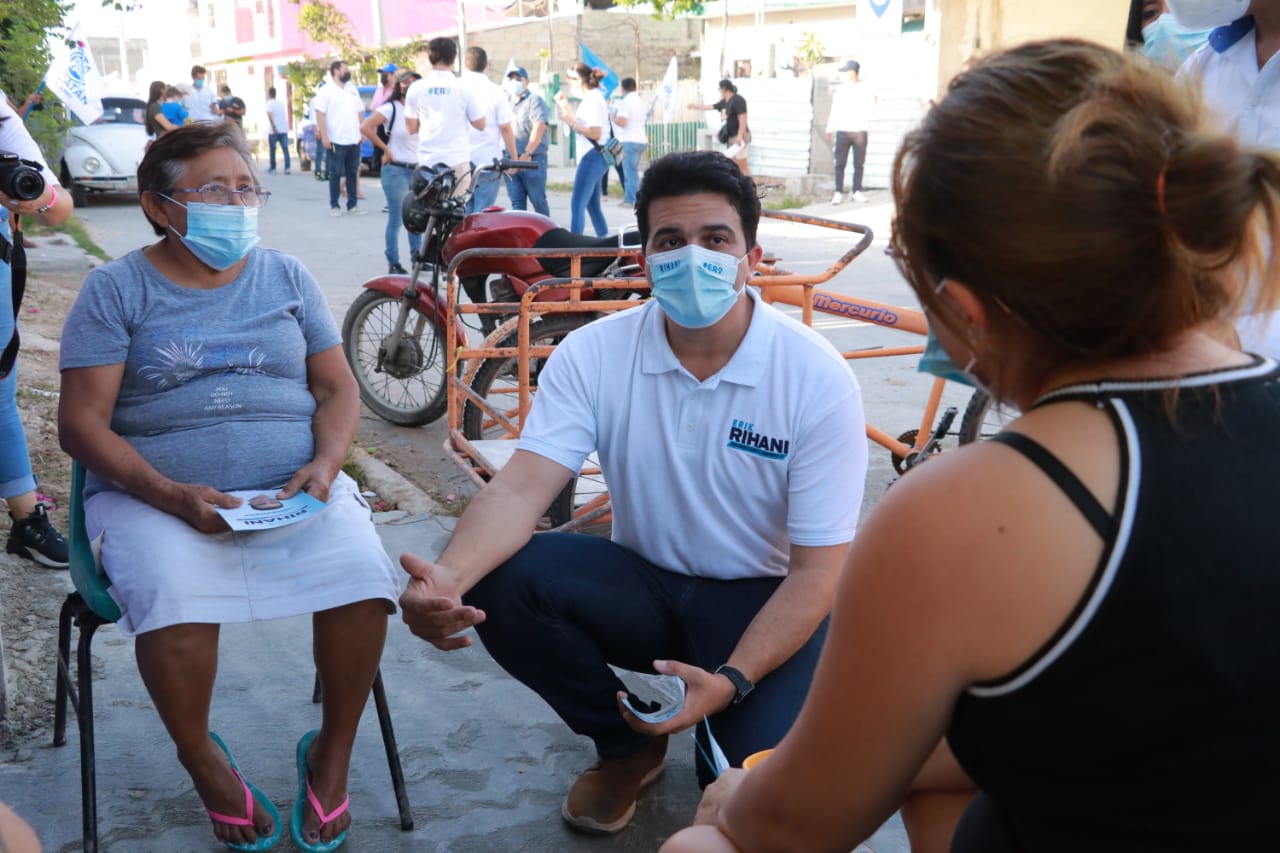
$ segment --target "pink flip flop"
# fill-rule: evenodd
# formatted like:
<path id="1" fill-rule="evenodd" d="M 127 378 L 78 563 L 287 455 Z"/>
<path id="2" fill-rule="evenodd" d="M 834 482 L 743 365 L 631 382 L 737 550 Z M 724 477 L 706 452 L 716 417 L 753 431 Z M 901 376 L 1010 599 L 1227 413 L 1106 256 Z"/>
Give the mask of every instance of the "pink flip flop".
<path id="1" fill-rule="evenodd" d="M 347 810 L 350 800 L 349 793 L 332 812 L 326 813 L 311 787 L 309 779 L 310 773 L 306 758 L 309 746 L 319 732 L 314 730 L 304 734 L 297 746 L 296 756 L 299 781 L 299 791 L 291 814 L 290 827 L 291 838 L 296 846 L 307 853 L 328 853 L 338 848 L 345 842 L 347 834 L 345 830 L 329 842 L 319 842 L 311 843 L 305 840 L 302 830 L 304 815 L 304 802 L 309 804 L 319 818 L 322 826 L 334 820 Z"/>
<path id="2" fill-rule="evenodd" d="M 268 851 L 279 841 L 282 834 L 282 828 L 279 814 L 274 805 L 264 794 L 244 778 L 227 746 L 216 733 L 210 732 L 211 740 L 226 754 L 233 773 L 241 783 L 245 796 L 245 818 L 221 814 L 206 808 L 205 810 L 209 817 L 216 822 L 232 826 L 254 826 L 252 818 L 255 806 L 255 800 L 260 803 L 271 819 L 273 830 L 269 836 L 260 835 L 254 843 L 225 842 L 228 848 L 237 851 Z"/>

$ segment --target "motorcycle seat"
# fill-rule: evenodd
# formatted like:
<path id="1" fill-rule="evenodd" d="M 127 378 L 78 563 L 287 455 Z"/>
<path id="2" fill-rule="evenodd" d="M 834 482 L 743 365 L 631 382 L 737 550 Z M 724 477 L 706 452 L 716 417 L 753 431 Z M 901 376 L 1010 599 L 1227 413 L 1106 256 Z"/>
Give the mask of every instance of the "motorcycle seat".
<path id="1" fill-rule="evenodd" d="M 632 254 L 640 252 L 640 233 L 634 229 L 603 237 L 592 237 L 575 233 L 563 228 L 554 228 L 542 234 L 534 244 L 535 248 L 553 250 L 584 248 L 596 248 L 607 249 L 622 246 L 632 250 Z M 582 275 L 588 277 L 599 276 L 618 260 L 613 257 L 581 258 Z M 555 277 L 568 277 L 571 273 L 571 258 L 540 258 L 539 262 L 547 273 Z"/>

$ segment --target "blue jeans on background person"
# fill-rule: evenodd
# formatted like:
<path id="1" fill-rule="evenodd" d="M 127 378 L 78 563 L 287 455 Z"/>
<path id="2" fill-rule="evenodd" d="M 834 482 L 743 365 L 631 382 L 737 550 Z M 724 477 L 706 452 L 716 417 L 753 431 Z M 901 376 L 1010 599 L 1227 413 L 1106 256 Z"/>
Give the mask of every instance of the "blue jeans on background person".
<path id="1" fill-rule="evenodd" d="M 589 214 L 597 237 L 604 237 L 608 232 L 608 226 L 602 209 L 599 191 L 601 180 L 608 169 L 602 154 L 593 147 L 580 157 L 575 174 L 571 198 L 571 221 L 570 230 L 575 233 L 585 234 L 585 218 Z"/>
<path id="2" fill-rule="evenodd" d="M 327 177 L 325 174 L 328 157 L 329 152 L 321 145 L 317 138 L 315 148 L 314 173 L 317 179 L 322 179 Z"/>
<path id="3" fill-rule="evenodd" d="M 18 497 L 34 490 L 36 484 L 31 465 L 25 433 L 16 402 L 17 361 L 8 376 L 0 381 L 0 499 Z M 11 266 L 0 260 L 0 352 L 8 345 L 15 326 L 12 297 Z M 0 216 L 0 235 L 7 240 L 12 239 L 7 212 Z"/>
<path id="4" fill-rule="evenodd" d="M 531 155 L 530 161 L 538 164 L 538 169 L 514 170 L 505 174 L 506 186 L 513 210 L 528 210 L 527 205 L 531 205 L 536 212 L 545 216 L 550 215 L 546 193 L 547 171 L 547 153 Z M 520 146 L 527 141 L 518 141 L 517 147 L 523 150 Z"/>
<path id="5" fill-rule="evenodd" d="M 342 178 L 347 178 L 347 211 L 353 210 L 357 205 L 357 183 L 360 160 L 360 144 L 347 145 L 334 143 L 329 154 L 329 192 L 331 209 L 339 209 L 340 185 Z"/>
<path id="6" fill-rule="evenodd" d="M 385 255 L 388 265 L 400 265 L 399 242 L 399 233 L 403 226 L 402 213 L 403 198 L 409 193 L 413 169 L 388 162 L 382 165 L 380 180 L 386 199 L 388 209 L 385 236 Z M 416 256 L 421 242 L 421 235 L 409 233 L 410 258 Z"/>
<path id="7" fill-rule="evenodd" d="M 639 172 L 638 168 L 643 154 L 647 147 L 647 143 L 630 142 L 622 142 L 624 154 L 622 165 L 625 177 L 624 184 L 624 202 L 634 206 L 639 185 Z"/>
<path id="8" fill-rule="evenodd" d="M 476 183 L 473 194 L 466 207 L 466 214 L 475 213 L 495 204 L 499 190 L 502 184 L 501 176 L 498 172 L 488 171 L 478 172 Z"/>
<path id="9" fill-rule="evenodd" d="M 538 693 L 575 733 L 592 738 L 601 759 L 621 758 L 643 749 L 650 739 L 630 728 L 619 713 L 616 695 L 624 686 L 607 664 L 651 674 L 653 659 L 679 660 L 710 671 L 726 662 L 752 620 L 784 580 L 776 577 L 724 581 L 688 576 L 663 569 L 605 538 L 580 534 L 542 533 L 463 595 L 464 604 L 484 610 L 490 617 L 475 628 L 489 653 L 506 671 Z M 711 716 L 711 730 L 732 767 L 740 767 L 745 756 L 775 746 L 791 727 L 805 700 L 828 627 L 825 619 L 806 643 L 789 659 L 759 682 L 747 701 Z M 695 754 L 699 782 L 704 786 L 714 779 L 704 722 L 697 725 Z M 590 183 L 594 194 L 599 178 Z"/>
<path id="10" fill-rule="evenodd" d="M 279 145 L 283 153 L 284 170 L 287 174 L 291 168 L 291 163 L 287 132 L 281 133 L 273 133 L 268 135 L 269 145 L 269 171 L 274 172 L 277 164 L 276 157 L 276 146 Z"/>

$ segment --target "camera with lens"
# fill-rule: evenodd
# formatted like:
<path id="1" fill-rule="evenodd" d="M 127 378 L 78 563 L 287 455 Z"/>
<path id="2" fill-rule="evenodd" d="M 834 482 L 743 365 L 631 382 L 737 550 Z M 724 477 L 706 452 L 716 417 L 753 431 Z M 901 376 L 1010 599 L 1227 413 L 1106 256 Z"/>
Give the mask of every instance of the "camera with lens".
<path id="1" fill-rule="evenodd" d="M 46 183 L 39 163 L 22 159 L 15 153 L 0 150 L 0 192 L 16 200 L 29 201 L 40 198 L 45 191 Z"/>

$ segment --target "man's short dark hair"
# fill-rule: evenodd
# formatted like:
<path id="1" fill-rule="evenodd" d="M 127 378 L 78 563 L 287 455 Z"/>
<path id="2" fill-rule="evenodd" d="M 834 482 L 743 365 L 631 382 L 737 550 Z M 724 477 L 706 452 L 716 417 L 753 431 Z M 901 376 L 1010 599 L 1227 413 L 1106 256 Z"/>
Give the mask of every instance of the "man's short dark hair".
<path id="1" fill-rule="evenodd" d="M 225 95 L 231 95 L 231 90 L 229 86 L 224 84 L 219 89 L 219 93 Z"/>
<path id="2" fill-rule="evenodd" d="M 487 54 L 485 50 L 478 46 L 467 47 L 465 54 L 464 63 L 467 70 L 483 73 L 487 68 Z"/>
<path id="3" fill-rule="evenodd" d="M 457 56 L 457 46 L 453 40 L 445 37 L 432 38 L 428 43 L 428 59 L 433 66 L 443 63 L 452 65 L 455 61 Z"/>
<path id="4" fill-rule="evenodd" d="M 207 70 L 204 66 L 198 65 L 193 65 L 189 74 L 194 81 L 198 76 L 207 74 Z"/>
<path id="5" fill-rule="evenodd" d="M 332 75 L 336 74 L 337 70 L 346 62 L 341 59 L 337 59 L 332 61 L 329 67 L 330 74 Z"/>
<path id="6" fill-rule="evenodd" d="M 629 77 L 621 78 L 620 85 L 625 92 L 634 92 L 637 88 L 637 84 L 634 78 Z"/>
<path id="7" fill-rule="evenodd" d="M 743 174 L 737 163 L 718 152 L 694 151 L 668 154 L 652 162 L 645 172 L 637 194 L 636 217 L 643 245 L 647 245 L 650 232 L 649 207 L 653 200 L 704 193 L 722 195 L 739 214 L 747 247 L 754 248 L 761 207 L 753 180 Z"/>
<path id="8" fill-rule="evenodd" d="M 268 87 L 268 98 L 275 98 L 277 94 L 277 91 L 275 87 Z"/>

